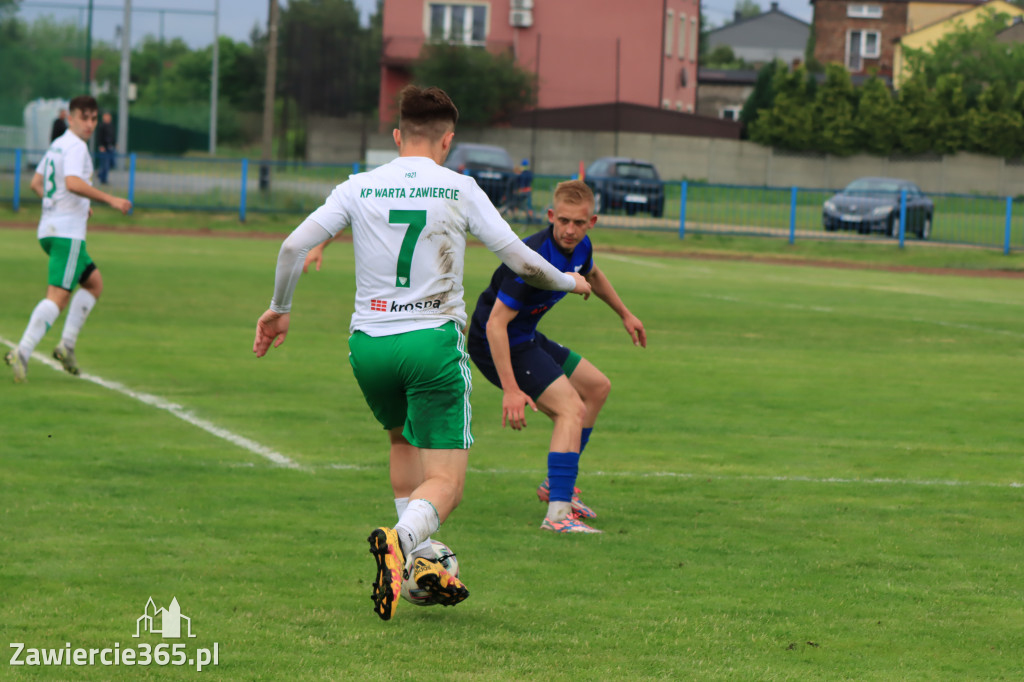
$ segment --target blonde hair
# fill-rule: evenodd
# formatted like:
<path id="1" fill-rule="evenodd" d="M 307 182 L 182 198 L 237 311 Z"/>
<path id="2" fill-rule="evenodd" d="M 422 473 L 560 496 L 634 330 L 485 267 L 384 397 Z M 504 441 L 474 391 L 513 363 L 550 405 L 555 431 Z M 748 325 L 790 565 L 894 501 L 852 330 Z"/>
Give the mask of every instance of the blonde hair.
<path id="1" fill-rule="evenodd" d="M 580 180 L 570 180 L 561 182 L 556 186 L 553 197 L 553 204 L 557 204 L 561 202 L 572 204 L 589 204 L 593 213 L 594 208 L 594 195 L 590 187 L 584 182 Z"/>

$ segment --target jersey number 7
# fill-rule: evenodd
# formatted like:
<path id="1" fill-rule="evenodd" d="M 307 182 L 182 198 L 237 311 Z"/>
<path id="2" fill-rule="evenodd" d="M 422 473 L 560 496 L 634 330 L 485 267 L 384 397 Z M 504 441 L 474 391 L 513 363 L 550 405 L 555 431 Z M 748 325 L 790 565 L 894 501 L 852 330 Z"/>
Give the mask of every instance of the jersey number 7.
<path id="1" fill-rule="evenodd" d="M 396 287 L 409 289 L 412 258 L 420 235 L 426 226 L 427 214 L 426 210 L 390 210 L 389 215 L 389 224 L 408 225 L 399 253 L 396 272 Z"/>

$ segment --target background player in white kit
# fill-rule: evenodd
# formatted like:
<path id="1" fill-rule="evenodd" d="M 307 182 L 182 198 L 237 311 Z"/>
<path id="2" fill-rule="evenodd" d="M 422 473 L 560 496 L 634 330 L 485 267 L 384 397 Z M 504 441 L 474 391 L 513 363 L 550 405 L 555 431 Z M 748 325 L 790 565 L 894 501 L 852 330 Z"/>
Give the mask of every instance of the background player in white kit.
<path id="1" fill-rule="evenodd" d="M 41 246 L 49 257 L 47 294 L 36 306 L 18 346 L 6 354 L 5 360 L 12 368 L 15 382 L 26 382 L 28 360 L 37 345 L 70 301 L 71 305 L 59 343 L 53 353 L 67 371 L 76 376 L 79 372 L 74 350 L 78 335 L 103 289 L 102 276 L 86 250 L 87 221 L 91 214 L 90 200 L 102 201 L 125 214 L 131 210 L 131 202 L 111 195 L 91 186 L 93 163 L 86 143 L 96 127 L 98 107 L 94 97 L 84 95 L 73 98 L 69 105 L 68 130 L 52 142 L 33 176 L 30 187 L 44 202 L 37 235 Z M 79 283 L 81 288 L 72 299 L 71 292 Z"/>
<path id="2" fill-rule="evenodd" d="M 470 405 L 471 377 L 462 329 L 466 326 L 463 280 L 466 233 L 472 233 L 513 270 L 537 287 L 586 294 L 591 290 L 585 279 L 576 273 L 561 273 L 521 242 L 471 178 L 441 167 L 451 146 L 459 111 L 442 89 L 407 86 L 401 93 L 399 128 L 393 132 L 400 155 L 395 161 L 369 172 L 351 176 L 286 239 L 279 254 L 272 304 L 258 321 L 253 350 L 260 357 L 283 342 L 288 330 L 291 299 L 305 260 L 320 261 L 323 245 L 347 225 L 352 229 L 356 267 L 355 309 L 350 323 L 350 362 L 366 401 L 390 437 L 390 475 L 400 521 L 393 527 L 377 527 L 368 539 L 378 567 L 372 595 L 376 615 L 387 621 L 394 613 L 405 573 L 438 604 L 454 605 L 469 596 L 465 586 L 436 562 L 429 539 L 461 500 L 469 448 L 472 442 Z"/>

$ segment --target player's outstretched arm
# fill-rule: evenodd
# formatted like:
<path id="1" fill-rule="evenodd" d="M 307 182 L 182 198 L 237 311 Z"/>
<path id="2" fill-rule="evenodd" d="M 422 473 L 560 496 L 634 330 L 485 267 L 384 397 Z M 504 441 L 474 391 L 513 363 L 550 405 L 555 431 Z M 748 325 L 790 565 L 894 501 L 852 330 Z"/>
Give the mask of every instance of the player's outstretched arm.
<path id="1" fill-rule="evenodd" d="M 83 179 L 69 174 L 65 179 L 67 189 L 71 192 L 92 200 L 105 203 L 124 214 L 129 213 L 132 208 L 132 204 L 129 200 L 111 195 L 90 185 Z"/>
<path id="2" fill-rule="evenodd" d="M 494 252 L 506 265 L 520 276 L 527 284 L 542 289 L 564 291 L 589 296 L 591 289 L 590 283 L 577 273 L 564 273 L 559 271 L 536 252 L 518 240 Z"/>
<path id="3" fill-rule="evenodd" d="M 517 316 L 517 311 L 512 309 L 500 300 L 496 300 L 486 325 L 486 334 L 492 358 L 498 373 L 503 393 L 502 406 L 502 426 L 509 425 L 516 431 L 526 427 L 525 405 L 529 405 L 536 413 L 537 408 L 533 400 L 519 388 L 513 372 L 508 333 L 508 324 Z"/>
<path id="4" fill-rule="evenodd" d="M 634 315 L 629 310 L 617 293 L 611 283 L 598 266 L 594 265 L 586 277 L 592 287 L 593 293 L 615 311 L 620 317 L 634 344 L 641 347 L 646 348 L 647 342 L 645 329 L 641 321 Z"/>
<path id="5" fill-rule="evenodd" d="M 43 184 L 44 180 L 43 175 L 38 172 L 34 174 L 30 184 L 30 188 L 41 200 L 44 196 Z"/>

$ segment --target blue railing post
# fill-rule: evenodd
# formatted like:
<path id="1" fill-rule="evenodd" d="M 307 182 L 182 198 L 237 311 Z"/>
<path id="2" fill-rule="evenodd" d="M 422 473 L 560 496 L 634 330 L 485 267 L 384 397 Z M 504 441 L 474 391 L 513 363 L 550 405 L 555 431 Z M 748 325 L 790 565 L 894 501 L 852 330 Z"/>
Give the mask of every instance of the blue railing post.
<path id="1" fill-rule="evenodd" d="M 1007 195 L 1006 200 L 1005 222 L 1004 243 L 1003 251 L 1004 255 L 1009 255 L 1011 251 L 1011 237 L 1012 215 L 1012 210 L 1013 198 Z"/>
<path id="2" fill-rule="evenodd" d="M 135 200 L 134 194 L 135 192 L 136 167 L 137 161 L 137 157 L 136 153 L 131 153 L 130 155 L 128 193 L 128 200 L 132 203 L 133 207 L 130 213 L 133 213 Z"/>
<path id="3" fill-rule="evenodd" d="M 683 239 L 685 235 L 685 231 L 686 213 L 688 193 L 688 181 L 682 181 L 680 186 L 681 196 L 679 227 L 679 238 Z"/>
<path id="4" fill-rule="evenodd" d="M 243 158 L 241 168 L 241 186 L 240 193 L 239 216 L 239 220 L 244 223 L 246 219 L 247 184 L 247 179 L 249 162 L 247 158 Z"/>
<path id="5" fill-rule="evenodd" d="M 356 161 L 353 165 L 353 174 L 359 174 L 360 172 L 360 163 Z"/>
<path id="6" fill-rule="evenodd" d="M 20 208 L 20 188 L 22 161 L 22 149 L 15 149 L 15 156 L 14 182 L 13 201 L 13 211 L 18 212 Z"/>
<path id="7" fill-rule="evenodd" d="M 904 248 L 906 228 L 906 207 L 907 193 L 906 189 L 902 189 L 900 195 L 899 222 L 899 248 Z"/>
<path id="8" fill-rule="evenodd" d="M 797 206 L 798 188 L 794 185 L 791 189 L 790 217 L 789 236 L 789 244 L 794 244 L 795 240 L 795 232 L 796 222 Z"/>

